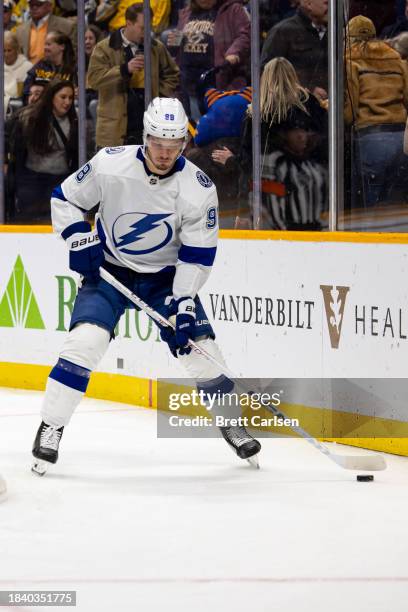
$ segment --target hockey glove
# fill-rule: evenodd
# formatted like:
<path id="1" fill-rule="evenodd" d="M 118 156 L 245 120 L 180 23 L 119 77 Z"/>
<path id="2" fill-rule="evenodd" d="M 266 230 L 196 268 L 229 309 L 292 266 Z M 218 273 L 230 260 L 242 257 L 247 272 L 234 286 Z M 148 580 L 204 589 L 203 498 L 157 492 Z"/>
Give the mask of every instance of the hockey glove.
<path id="1" fill-rule="evenodd" d="M 194 337 L 195 324 L 196 318 L 195 307 L 195 303 L 193 299 L 189 297 L 184 297 L 177 300 L 172 299 L 169 308 L 169 320 L 173 322 L 175 326 L 175 330 L 165 327 L 161 329 L 161 339 L 168 343 L 171 352 L 177 358 L 178 354 L 182 355 L 191 353 L 191 347 L 188 346 L 188 341 Z"/>
<path id="2" fill-rule="evenodd" d="M 66 240 L 69 248 L 69 265 L 70 269 L 80 274 L 86 278 L 95 282 L 99 279 L 99 267 L 103 264 L 104 258 L 103 248 L 96 230 L 94 231 L 75 233 Z"/>

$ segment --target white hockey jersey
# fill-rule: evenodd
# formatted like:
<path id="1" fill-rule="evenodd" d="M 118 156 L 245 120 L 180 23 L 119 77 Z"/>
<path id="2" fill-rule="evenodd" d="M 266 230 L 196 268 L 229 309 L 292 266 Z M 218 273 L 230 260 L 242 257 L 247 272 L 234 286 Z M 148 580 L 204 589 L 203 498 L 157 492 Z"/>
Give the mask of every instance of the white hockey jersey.
<path id="1" fill-rule="evenodd" d="M 99 204 L 96 226 L 105 250 L 105 258 L 111 263 L 128 267 L 138 272 L 155 273 L 169 266 L 177 266 L 173 289 L 175 298 L 187 295 L 194 296 L 207 278 L 215 257 L 218 232 L 218 200 L 215 186 L 209 178 L 196 166 L 183 157 L 178 158 L 172 170 L 166 175 L 160 177 L 151 173 L 145 162 L 142 146 L 122 146 L 105 148 L 79 170 L 67 178 L 52 194 L 51 208 L 53 229 L 65 239 L 79 232 L 83 232 L 84 213 Z"/>

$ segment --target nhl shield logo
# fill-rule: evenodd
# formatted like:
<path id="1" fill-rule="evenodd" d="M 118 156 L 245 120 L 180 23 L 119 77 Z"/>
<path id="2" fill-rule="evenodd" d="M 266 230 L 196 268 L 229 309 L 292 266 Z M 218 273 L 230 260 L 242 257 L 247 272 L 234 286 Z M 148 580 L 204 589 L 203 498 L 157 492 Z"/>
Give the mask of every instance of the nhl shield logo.
<path id="1" fill-rule="evenodd" d="M 341 335 L 346 298 L 350 288 L 346 286 L 335 286 L 319 285 L 323 295 L 327 322 L 331 345 L 331 348 L 338 349 Z"/>

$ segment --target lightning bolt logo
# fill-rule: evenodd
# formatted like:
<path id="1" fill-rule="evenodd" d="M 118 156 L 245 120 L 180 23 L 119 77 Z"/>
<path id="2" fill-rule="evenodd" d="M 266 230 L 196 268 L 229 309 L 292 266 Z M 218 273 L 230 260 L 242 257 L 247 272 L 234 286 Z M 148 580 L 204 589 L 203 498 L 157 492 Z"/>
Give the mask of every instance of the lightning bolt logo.
<path id="1" fill-rule="evenodd" d="M 167 244 L 170 240 L 173 234 L 170 224 L 164 221 L 170 214 L 127 213 L 126 213 L 118 218 L 115 222 L 112 231 L 115 245 L 121 252 L 129 254 L 146 254 L 158 250 Z M 163 229 L 166 235 L 163 240 L 147 249 L 140 250 L 124 248 L 129 245 L 144 239 L 150 239 L 149 242 L 153 242 L 155 238 L 160 238 L 163 236 Z M 152 236 L 146 236 L 150 231 L 160 228 L 162 231 L 154 232 Z M 133 220 L 135 216 L 140 218 L 129 224 L 129 214 Z M 128 229 L 123 230 L 124 226 Z"/>

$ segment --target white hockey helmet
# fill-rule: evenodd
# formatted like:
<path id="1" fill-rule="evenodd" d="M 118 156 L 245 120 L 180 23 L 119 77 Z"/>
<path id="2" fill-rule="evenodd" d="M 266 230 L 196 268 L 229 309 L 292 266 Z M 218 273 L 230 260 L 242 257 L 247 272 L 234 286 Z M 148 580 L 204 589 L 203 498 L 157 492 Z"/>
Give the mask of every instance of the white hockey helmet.
<path id="1" fill-rule="evenodd" d="M 182 150 L 185 148 L 188 138 L 188 118 L 180 101 L 174 98 L 164 98 L 156 97 L 150 103 L 146 111 L 144 112 L 143 123 L 144 128 L 143 135 L 144 146 L 147 146 L 147 137 L 150 135 L 158 138 L 171 139 L 184 139 Z"/>

